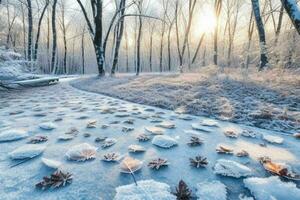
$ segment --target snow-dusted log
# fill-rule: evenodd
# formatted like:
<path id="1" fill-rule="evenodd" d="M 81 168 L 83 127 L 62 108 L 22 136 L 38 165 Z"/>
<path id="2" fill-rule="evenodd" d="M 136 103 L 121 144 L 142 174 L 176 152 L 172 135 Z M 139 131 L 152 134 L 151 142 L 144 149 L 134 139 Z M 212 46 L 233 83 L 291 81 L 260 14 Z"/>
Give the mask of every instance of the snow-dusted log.
<path id="1" fill-rule="evenodd" d="M 282 3 L 285 9 L 294 25 L 296 29 L 300 36 L 300 10 L 297 4 L 296 0 L 281 0 Z"/>

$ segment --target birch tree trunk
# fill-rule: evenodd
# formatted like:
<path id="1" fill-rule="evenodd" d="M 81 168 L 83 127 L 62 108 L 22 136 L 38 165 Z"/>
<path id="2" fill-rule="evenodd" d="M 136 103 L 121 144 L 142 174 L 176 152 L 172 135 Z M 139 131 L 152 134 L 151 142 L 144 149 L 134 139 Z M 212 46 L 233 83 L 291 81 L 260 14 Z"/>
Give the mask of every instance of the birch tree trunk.
<path id="1" fill-rule="evenodd" d="M 260 65 L 259 70 L 261 70 L 265 68 L 268 64 L 267 52 L 266 45 L 266 39 L 264 25 L 261 16 L 260 12 L 259 1 L 257 0 L 251 0 L 252 2 L 252 7 L 255 19 L 258 32 L 260 44 Z"/>
<path id="2" fill-rule="evenodd" d="M 28 42 L 27 53 L 27 57 L 28 61 L 31 61 L 32 57 L 32 38 L 33 24 L 32 13 L 32 9 L 31 0 L 27 0 L 28 16 Z"/>
<path id="3" fill-rule="evenodd" d="M 52 11 L 52 37 L 53 41 L 52 42 L 52 49 L 51 66 L 51 73 L 55 73 L 55 61 L 56 57 L 57 41 L 56 24 L 56 10 L 57 0 L 53 0 Z"/>
<path id="4" fill-rule="evenodd" d="M 299 35 L 300 35 L 300 10 L 298 6 L 297 5 L 297 1 L 295 0 L 281 0 L 282 3 L 291 20 Z"/>

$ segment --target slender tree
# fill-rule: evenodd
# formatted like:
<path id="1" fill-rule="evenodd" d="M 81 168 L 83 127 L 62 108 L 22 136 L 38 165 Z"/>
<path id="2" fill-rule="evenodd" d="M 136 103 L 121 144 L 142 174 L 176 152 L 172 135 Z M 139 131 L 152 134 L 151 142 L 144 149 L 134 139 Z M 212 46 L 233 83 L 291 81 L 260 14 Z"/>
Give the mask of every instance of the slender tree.
<path id="1" fill-rule="evenodd" d="M 30 62 L 32 58 L 32 40 L 33 24 L 32 11 L 32 7 L 31 0 L 27 0 L 28 17 L 28 36 L 27 57 L 27 58 Z"/>
<path id="2" fill-rule="evenodd" d="M 52 9 L 52 49 L 51 66 L 51 72 L 54 73 L 55 73 L 55 61 L 56 57 L 57 43 L 57 39 L 56 22 L 56 10 L 57 0 L 53 0 Z"/>
<path id="3" fill-rule="evenodd" d="M 251 0 L 252 2 L 252 7 L 255 19 L 258 32 L 260 44 L 260 53 L 261 51 L 260 60 L 260 65 L 259 70 L 261 70 L 265 68 L 268 64 L 267 52 L 266 45 L 266 39 L 264 25 L 261 16 L 260 12 L 259 1 L 257 0 Z"/>
<path id="4" fill-rule="evenodd" d="M 297 1 L 295 0 L 281 0 L 282 3 L 291 20 L 299 35 L 300 35 L 300 10 L 297 4 Z"/>
<path id="5" fill-rule="evenodd" d="M 216 22 L 214 34 L 214 58 L 213 56 L 214 65 L 217 65 L 218 63 L 218 37 L 219 29 L 220 17 L 222 6 L 222 0 L 215 0 L 215 4 L 214 8 L 215 10 Z"/>
<path id="6" fill-rule="evenodd" d="M 38 50 L 39 44 L 40 33 L 42 22 L 44 16 L 46 11 L 49 4 L 49 0 L 46 0 L 45 3 L 45 4 L 41 13 L 38 24 L 37 34 L 35 44 L 33 56 L 33 60 L 36 61 L 37 59 Z"/>

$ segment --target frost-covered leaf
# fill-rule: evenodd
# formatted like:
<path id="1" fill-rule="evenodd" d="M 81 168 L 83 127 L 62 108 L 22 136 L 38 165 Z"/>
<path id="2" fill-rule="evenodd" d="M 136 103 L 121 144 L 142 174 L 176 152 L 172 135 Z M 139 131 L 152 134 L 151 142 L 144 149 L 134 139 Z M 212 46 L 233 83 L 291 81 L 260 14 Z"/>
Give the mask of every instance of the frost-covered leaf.
<path id="1" fill-rule="evenodd" d="M 36 184 L 36 187 L 41 189 L 44 190 L 50 188 L 57 188 L 66 186 L 66 185 L 71 183 L 73 178 L 71 174 L 67 172 L 65 173 L 61 171 L 56 171 L 48 177 L 44 177 L 42 181 Z"/>
<path id="2" fill-rule="evenodd" d="M 44 130 L 52 130 L 56 128 L 56 125 L 54 123 L 50 122 L 47 122 L 39 124 L 39 127 Z"/>
<path id="3" fill-rule="evenodd" d="M 102 160 L 108 162 L 115 162 L 119 160 L 120 160 L 120 154 L 118 153 L 112 152 L 114 153 L 108 153 L 104 155 L 103 156 Z"/>
<path id="4" fill-rule="evenodd" d="M 152 141 L 152 144 L 162 148 L 170 148 L 177 145 L 179 143 L 176 140 L 168 136 L 162 135 L 158 135 L 154 137 Z"/>
<path id="5" fill-rule="evenodd" d="M 205 167 L 209 164 L 208 163 L 207 158 L 201 156 L 197 156 L 194 158 L 190 158 L 190 165 L 196 168 Z"/>
<path id="6" fill-rule="evenodd" d="M 62 141 L 66 141 L 74 139 L 74 136 L 72 135 L 62 134 L 64 135 L 60 135 L 58 138 L 58 140 Z"/>
<path id="7" fill-rule="evenodd" d="M 155 180 L 142 180 L 144 181 L 139 181 L 138 180 L 137 185 L 133 184 L 121 186 L 116 188 L 116 195 L 114 199 L 115 200 L 176 200 L 175 196 L 171 194 L 171 191 L 170 186 L 164 183 L 153 181 Z"/>
<path id="8" fill-rule="evenodd" d="M 72 135 L 76 136 L 79 132 L 77 128 L 75 127 L 71 127 L 65 134 L 70 135 Z"/>
<path id="9" fill-rule="evenodd" d="M 197 184 L 197 190 L 196 195 L 199 200 L 226 200 L 227 198 L 227 190 L 225 185 L 219 181 L 214 181 L 208 182 L 208 181 L 206 182 L 202 182 Z"/>
<path id="10" fill-rule="evenodd" d="M 19 140 L 24 138 L 28 137 L 28 133 L 26 131 L 19 129 L 13 129 L 9 130 L 6 130 L 1 132 L 0 135 L 0 142 L 6 142 Z"/>
<path id="11" fill-rule="evenodd" d="M 237 158 L 238 157 L 248 157 L 249 155 L 249 153 L 247 151 L 243 150 L 242 150 L 236 153 Z"/>
<path id="12" fill-rule="evenodd" d="M 165 130 L 159 127 L 145 127 L 145 130 L 154 135 L 163 135 L 165 131 Z"/>
<path id="13" fill-rule="evenodd" d="M 188 145 L 193 147 L 202 145 L 203 144 L 203 140 L 199 137 L 197 136 L 191 136 L 190 141 L 187 143 Z"/>
<path id="14" fill-rule="evenodd" d="M 46 146 L 42 145 L 31 144 L 27 144 L 25 145 L 20 147 L 9 153 L 9 155 L 11 158 L 12 159 L 22 159 L 33 158 L 39 155 L 45 150 Z"/>
<path id="15" fill-rule="evenodd" d="M 159 169 L 162 167 L 170 165 L 169 164 L 169 163 L 167 159 L 157 158 L 159 159 L 155 159 L 151 160 L 148 164 L 148 168 L 149 166 L 150 168 L 158 170 Z"/>
<path id="16" fill-rule="evenodd" d="M 155 126 L 168 129 L 172 129 L 176 127 L 177 126 L 173 123 L 168 121 L 163 121 L 163 122 Z"/>
<path id="17" fill-rule="evenodd" d="M 122 132 L 126 132 L 124 133 L 130 132 L 134 130 L 134 127 L 122 127 Z"/>
<path id="18" fill-rule="evenodd" d="M 294 200 L 299 199 L 300 195 L 300 190 L 294 183 L 290 182 L 283 182 L 278 178 L 280 177 L 271 176 L 273 177 L 264 178 L 260 178 L 254 177 L 245 179 L 244 182 L 245 186 L 250 190 L 252 195 L 254 195 L 256 200 Z"/>
<path id="19" fill-rule="evenodd" d="M 110 147 L 116 143 L 118 141 L 116 139 L 112 138 L 106 138 L 103 143 L 102 146 L 102 148 L 106 148 Z"/>
<path id="20" fill-rule="evenodd" d="M 145 142 L 150 140 L 150 137 L 148 135 L 144 134 L 140 134 L 139 136 L 138 134 L 137 140 L 141 142 Z"/>
<path id="21" fill-rule="evenodd" d="M 91 121 L 90 120 L 86 126 L 86 128 L 96 128 L 97 121 L 95 120 Z"/>
<path id="22" fill-rule="evenodd" d="M 237 138 L 238 137 L 238 133 L 234 132 L 236 131 L 230 130 L 228 130 L 224 132 L 224 135 L 230 138 Z"/>
<path id="23" fill-rule="evenodd" d="M 300 133 L 297 133 L 293 134 L 294 137 L 298 139 L 300 139 Z"/>
<path id="24" fill-rule="evenodd" d="M 46 136 L 37 135 L 32 137 L 31 137 L 28 142 L 28 143 L 33 144 L 42 143 L 48 141 L 48 137 Z"/>
<path id="25" fill-rule="evenodd" d="M 217 127 L 219 126 L 217 121 L 209 119 L 205 119 L 200 122 L 200 123 L 202 126 Z"/>
<path id="26" fill-rule="evenodd" d="M 177 198 L 177 200 L 191 200 L 192 198 L 192 192 L 187 185 L 187 184 L 182 180 L 181 179 L 177 187 L 176 186 L 176 190 L 175 194 Z"/>
<path id="27" fill-rule="evenodd" d="M 134 173 L 136 171 L 140 170 L 142 168 L 143 162 L 137 159 L 135 159 L 131 157 L 125 157 L 120 164 L 120 168 L 122 173 Z"/>
<path id="28" fill-rule="evenodd" d="M 216 163 L 214 167 L 214 173 L 225 176 L 234 177 L 236 178 L 245 177 L 249 176 L 253 174 L 252 170 L 248 167 L 242 164 L 231 160 L 219 159 Z"/>
<path id="29" fill-rule="evenodd" d="M 144 152 L 147 150 L 145 148 L 139 145 L 130 145 L 128 148 L 129 152 L 133 152 L 131 153 L 138 152 L 136 153 L 140 152 Z"/>
<path id="30" fill-rule="evenodd" d="M 43 164 L 50 168 L 57 169 L 62 165 L 62 163 L 58 161 L 50 159 L 44 158 L 45 157 L 41 158 Z"/>
<path id="31" fill-rule="evenodd" d="M 272 160 L 270 158 L 266 157 L 261 157 L 263 158 L 259 158 L 259 159 L 265 170 L 269 172 L 274 175 L 280 176 L 288 179 L 295 180 L 300 180 L 300 175 L 299 175 L 292 171 L 292 170 L 290 166 L 284 163 L 278 163 L 272 162 Z"/>
<path id="32" fill-rule="evenodd" d="M 267 135 L 263 135 L 263 139 L 266 141 L 270 143 L 277 144 L 282 144 L 284 140 L 284 139 L 278 136 Z"/>
<path id="33" fill-rule="evenodd" d="M 212 130 L 207 127 L 200 124 L 193 123 L 192 126 L 193 129 L 201 132 L 206 132 L 207 133 L 212 132 L 210 131 Z"/>
<path id="34" fill-rule="evenodd" d="M 233 149 L 231 149 L 222 145 L 219 145 L 216 149 L 217 153 L 222 154 L 233 154 Z"/>
<path id="35" fill-rule="evenodd" d="M 81 143 L 83 144 L 80 144 L 73 146 L 67 151 L 66 156 L 69 159 L 67 160 L 80 161 L 84 161 L 96 158 L 96 156 L 97 148 L 91 145 L 86 143 Z"/>

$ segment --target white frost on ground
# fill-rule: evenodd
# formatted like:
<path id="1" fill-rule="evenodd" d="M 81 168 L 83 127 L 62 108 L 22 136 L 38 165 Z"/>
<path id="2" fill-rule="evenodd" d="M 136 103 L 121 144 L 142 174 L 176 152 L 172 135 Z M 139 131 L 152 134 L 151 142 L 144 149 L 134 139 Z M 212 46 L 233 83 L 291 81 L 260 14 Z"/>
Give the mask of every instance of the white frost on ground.
<path id="1" fill-rule="evenodd" d="M 273 177 L 265 178 L 258 178 L 254 177 L 245 179 L 244 182 L 245 186 L 250 190 L 257 200 L 295 200 L 300 198 L 300 189 L 296 187 L 295 183 L 289 182 L 283 182 L 278 178 L 280 177 L 271 176 Z"/>
<path id="2" fill-rule="evenodd" d="M 211 182 L 204 182 L 197 184 L 197 190 L 196 195 L 199 200 L 226 200 L 227 198 L 227 190 L 225 185 L 219 181 L 213 181 Z"/>
<path id="3" fill-rule="evenodd" d="M 116 190 L 117 193 L 114 199 L 115 200 L 176 200 L 175 196 L 171 194 L 171 191 L 170 186 L 164 183 L 157 182 L 153 180 L 145 180 L 143 181 L 139 181 L 137 182 L 138 186 L 134 184 L 126 185 L 117 187 Z"/>
<path id="4" fill-rule="evenodd" d="M 45 136 L 49 139 L 42 144 L 48 146 L 43 153 L 43 158 L 52 159 L 62 163 L 63 169 L 73 174 L 73 180 L 71 184 L 63 188 L 46 191 L 38 191 L 35 186 L 44 176 L 48 176 L 54 171 L 44 165 L 40 156 L 18 165 L 20 161 L 10 160 L 9 153 L 26 144 L 28 140 L 22 140 L 0 143 L 0 190 L 1 200 L 20 200 L 29 199 L 33 200 L 74 199 L 92 200 L 96 199 L 111 200 L 116 196 L 115 187 L 134 183 L 131 175 L 122 173 L 122 169 L 118 162 L 101 162 L 102 156 L 116 152 L 123 156 L 129 156 L 146 164 L 133 174 L 137 181 L 150 179 L 167 184 L 171 187 L 173 192 L 181 179 L 185 181 L 195 196 L 194 189 L 203 177 L 208 182 L 219 180 L 227 186 L 227 199 L 237 199 L 240 194 L 249 194 L 248 190 L 244 187 L 243 180 L 216 175 L 212 168 L 219 159 L 229 159 L 241 163 L 247 163 L 247 167 L 254 169 L 254 175 L 262 177 L 268 175 L 256 159 L 260 156 L 268 156 L 274 161 L 288 163 L 297 173 L 300 168 L 299 161 L 300 157 L 299 142 L 296 138 L 286 135 L 281 136 L 284 140 L 283 145 L 274 145 L 260 146 L 264 141 L 262 137 L 250 138 L 242 136 L 234 140 L 225 136 L 223 132 L 228 127 L 244 130 L 250 130 L 256 133 L 277 136 L 278 132 L 230 123 L 225 121 L 216 120 L 219 127 L 203 126 L 210 129 L 210 133 L 195 130 L 191 130 L 194 123 L 199 124 L 209 118 L 196 116 L 184 115 L 188 120 L 184 120 L 181 114 L 166 110 L 132 103 L 92 93 L 81 91 L 69 86 L 68 81 L 63 81 L 59 84 L 48 87 L 29 88 L 22 90 L 0 92 L 0 128 L 6 130 L 15 129 L 28 130 L 29 137 L 33 138 L 38 135 Z M 153 116 L 177 125 L 172 129 L 164 129 L 163 135 L 176 139 L 178 146 L 170 149 L 163 149 L 153 145 L 151 141 L 139 142 L 136 138 L 142 134 L 146 134 L 152 139 L 156 136 L 149 133 L 144 127 L 155 127 L 159 122 L 153 121 Z M 88 162 L 70 162 L 64 155 L 74 146 L 83 143 L 87 143 L 99 149 L 91 154 L 96 157 Z M 235 152 L 242 149 L 248 151 L 251 156 L 244 158 L 239 158 L 233 155 L 218 154 L 215 150 L 219 143 L 233 148 Z M 206 157 L 209 163 L 207 167 L 202 169 L 197 169 L 190 166 L 189 158 L 194 158 L 200 154 Z M 157 171 L 146 166 L 152 160 L 158 158 L 168 159 L 169 166 Z M 198 135 L 204 142 L 200 147 L 191 147 L 187 144 L 191 139 L 191 135 Z M 73 127 L 78 130 L 73 139 L 66 141 L 58 141 L 59 137 L 70 131 Z M 142 146 L 146 151 L 140 154 L 128 152 L 128 146 L 135 144 Z M 49 131 L 41 129 L 39 125 L 46 122 L 50 122 L 57 126 L 55 130 Z M 114 138 L 115 144 L 106 148 L 102 148 L 107 141 L 102 141 L 106 138 Z M 133 123 L 129 126 L 135 129 L 127 133 L 121 132 L 128 122 Z M 87 128 L 87 124 L 93 120 L 97 121 L 95 128 Z M 127 117 L 117 117 L 115 113 L 126 113 Z M 86 156 L 92 155 L 87 152 Z"/>
<path id="5" fill-rule="evenodd" d="M 225 120 L 272 130 L 284 131 L 292 133 L 300 131 L 300 124 L 298 119 L 300 118 L 300 90 L 299 86 L 300 78 L 300 72 L 288 71 L 283 72 L 277 69 L 260 72 L 250 70 L 245 72 L 235 68 L 226 68 L 223 73 L 218 68 L 206 66 L 198 73 L 168 74 L 143 74 L 139 76 L 121 74 L 116 77 L 104 77 L 100 79 L 97 77 L 88 77 L 71 84 L 80 89 L 103 94 L 141 104 L 155 106 L 171 110 L 176 110 L 179 108 L 190 114 Z"/>
<path id="6" fill-rule="evenodd" d="M 242 164 L 231 160 L 219 159 L 215 165 L 214 167 L 215 173 L 220 175 L 232 177 L 238 178 L 242 177 L 246 177 L 251 175 L 253 174 L 252 170 L 248 167 Z"/>

